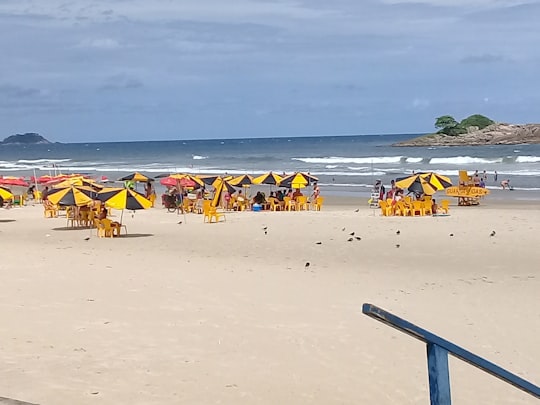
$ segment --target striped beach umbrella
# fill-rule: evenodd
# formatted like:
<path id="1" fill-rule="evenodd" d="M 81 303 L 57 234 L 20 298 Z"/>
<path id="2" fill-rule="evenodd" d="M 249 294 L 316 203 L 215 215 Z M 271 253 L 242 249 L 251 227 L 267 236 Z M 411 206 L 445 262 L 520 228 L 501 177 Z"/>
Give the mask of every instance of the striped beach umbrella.
<path id="1" fill-rule="evenodd" d="M 253 184 L 253 180 L 254 180 L 252 176 L 245 174 L 234 178 L 230 180 L 228 180 L 228 183 L 233 186 L 247 186 Z"/>
<path id="2" fill-rule="evenodd" d="M 204 184 L 209 185 L 215 185 L 216 181 L 221 177 L 218 175 L 198 175 L 197 178 L 201 180 Z"/>
<path id="3" fill-rule="evenodd" d="M 105 186 L 103 186 L 92 179 L 81 177 L 73 177 L 71 178 L 67 178 L 56 184 L 52 186 L 55 188 L 63 188 L 71 186 L 75 186 L 80 187 L 80 186 L 87 187 L 91 188 L 95 190 L 100 190 Z"/>
<path id="4" fill-rule="evenodd" d="M 317 182 L 318 178 L 307 173 L 299 172 L 294 173 L 294 174 L 284 177 L 279 184 L 279 186 L 294 188 L 301 188 L 305 187 L 313 182 Z"/>
<path id="5" fill-rule="evenodd" d="M 153 181 L 154 179 L 144 175 L 138 172 L 135 172 L 130 174 L 119 179 L 117 180 L 121 181 L 125 181 L 144 182 Z"/>
<path id="6" fill-rule="evenodd" d="M 442 190 L 453 185 L 448 177 L 431 172 L 427 173 L 418 173 L 411 176 L 396 179 L 396 187 L 415 193 L 420 193 L 428 195 L 433 195 L 437 190 Z"/>
<path id="7" fill-rule="evenodd" d="M 130 189 L 122 188 L 105 188 L 97 194 L 97 198 L 107 206 L 114 209 L 123 210 L 125 209 L 132 210 L 149 209 L 153 204 L 142 194 Z"/>
<path id="8" fill-rule="evenodd" d="M 52 203 L 57 205 L 70 206 L 84 206 L 92 203 L 96 192 L 89 188 L 72 186 L 68 187 L 55 189 L 50 190 L 47 196 L 48 201 Z"/>
<path id="9" fill-rule="evenodd" d="M 221 201 L 221 198 L 224 192 L 227 191 L 232 194 L 236 191 L 234 187 L 233 186 L 229 184 L 229 182 L 219 177 L 216 181 L 214 186 L 215 188 L 214 196 L 212 200 L 211 206 L 214 207 L 218 207 Z"/>
<path id="10" fill-rule="evenodd" d="M 272 172 L 269 172 L 264 174 L 253 179 L 253 183 L 256 184 L 279 185 L 278 184 L 282 181 L 283 177 L 279 175 Z"/>

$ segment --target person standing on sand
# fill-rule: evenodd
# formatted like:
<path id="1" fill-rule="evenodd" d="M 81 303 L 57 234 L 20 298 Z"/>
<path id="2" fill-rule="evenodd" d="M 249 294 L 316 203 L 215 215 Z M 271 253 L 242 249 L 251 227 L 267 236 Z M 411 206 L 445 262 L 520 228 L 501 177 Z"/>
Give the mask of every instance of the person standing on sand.
<path id="1" fill-rule="evenodd" d="M 494 171 L 494 182 L 497 182 L 498 176 L 498 175 L 497 171 Z"/>
<path id="2" fill-rule="evenodd" d="M 319 197 L 320 193 L 320 189 L 316 182 L 313 185 L 313 191 L 311 197 L 311 201 L 314 201 Z"/>

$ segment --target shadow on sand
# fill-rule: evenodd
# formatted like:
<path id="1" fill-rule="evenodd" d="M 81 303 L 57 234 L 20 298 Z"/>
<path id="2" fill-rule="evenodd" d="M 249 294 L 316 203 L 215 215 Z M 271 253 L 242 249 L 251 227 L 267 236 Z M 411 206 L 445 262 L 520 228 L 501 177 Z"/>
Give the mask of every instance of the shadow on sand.
<path id="1" fill-rule="evenodd" d="M 144 233 L 132 233 L 130 234 L 123 234 L 119 237 L 120 239 L 129 238 L 137 238 L 146 237 L 150 237 L 154 236 L 154 234 Z"/>
<path id="2" fill-rule="evenodd" d="M 83 230 L 88 231 L 92 228 L 86 227 L 74 227 L 64 226 L 66 227 L 62 227 L 52 228 L 52 230 L 57 231 L 72 231 Z"/>
<path id="3" fill-rule="evenodd" d="M 11 219 L 0 219 L 0 223 L 5 223 L 14 222 L 17 220 Z"/>

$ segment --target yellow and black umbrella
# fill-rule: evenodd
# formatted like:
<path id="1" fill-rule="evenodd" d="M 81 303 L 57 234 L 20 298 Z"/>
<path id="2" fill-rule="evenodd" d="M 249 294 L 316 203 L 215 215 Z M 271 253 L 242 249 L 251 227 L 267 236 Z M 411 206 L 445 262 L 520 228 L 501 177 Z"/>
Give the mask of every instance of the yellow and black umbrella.
<path id="1" fill-rule="evenodd" d="M 138 172 L 135 172 L 130 174 L 119 179 L 119 181 L 127 181 L 140 182 L 144 182 L 153 181 L 154 179 L 144 175 Z"/>
<path id="2" fill-rule="evenodd" d="M 229 182 L 221 178 L 218 178 L 214 184 L 215 190 L 211 205 L 215 207 L 219 206 L 223 192 L 227 191 L 232 194 L 236 191 L 234 187 L 233 186 L 229 184 Z"/>
<path id="3" fill-rule="evenodd" d="M 130 189 L 124 188 L 105 188 L 97 194 L 97 198 L 107 206 L 114 209 L 122 210 L 126 209 L 130 210 L 149 209 L 153 204 L 142 194 Z"/>
<path id="4" fill-rule="evenodd" d="M 14 198 L 13 194 L 8 190 L 2 187 L 0 187 L 0 196 L 3 200 L 7 200 L 12 199 Z"/>
<path id="5" fill-rule="evenodd" d="M 282 181 L 283 177 L 279 175 L 272 172 L 269 172 L 264 174 L 253 179 L 253 183 L 256 184 L 279 185 L 278 184 Z"/>
<path id="6" fill-rule="evenodd" d="M 84 206 L 92 203 L 93 199 L 96 195 L 95 191 L 90 188 L 82 186 L 81 187 L 71 186 L 63 188 L 53 189 L 48 193 L 47 198 L 50 202 L 57 205 L 70 206 Z"/>
<path id="7" fill-rule="evenodd" d="M 100 190 L 104 187 L 95 181 L 95 180 L 82 177 L 72 177 L 64 180 L 57 184 L 53 185 L 53 188 L 63 188 L 73 186 L 82 186 L 89 187 L 95 190 Z"/>
<path id="8" fill-rule="evenodd" d="M 253 184 L 253 180 L 254 180 L 252 176 L 245 174 L 234 178 L 228 181 L 229 184 L 236 187 L 241 186 L 248 186 L 252 184 Z"/>
<path id="9" fill-rule="evenodd" d="M 451 186 L 452 184 L 449 178 L 432 172 L 426 173 L 418 173 L 408 177 L 402 178 L 398 178 L 395 183 L 396 187 L 407 190 L 414 193 L 420 193 L 428 195 L 433 195 L 436 191 L 444 189 Z"/>
<path id="10" fill-rule="evenodd" d="M 448 177 L 440 175 L 436 173 L 432 172 L 427 172 L 429 173 L 423 173 L 421 176 L 429 183 L 437 188 L 437 190 L 442 190 L 452 186 L 452 182 L 451 181 Z"/>
<path id="11" fill-rule="evenodd" d="M 198 175 L 197 178 L 207 185 L 215 185 L 216 181 L 221 177 L 218 175 Z"/>
<path id="12" fill-rule="evenodd" d="M 292 188 L 301 188 L 305 187 L 310 184 L 318 181 L 318 178 L 307 173 L 299 172 L 294 173 L 294 174 L 284 177 L 279 184 L 279 186 L 287 187 Z"/>

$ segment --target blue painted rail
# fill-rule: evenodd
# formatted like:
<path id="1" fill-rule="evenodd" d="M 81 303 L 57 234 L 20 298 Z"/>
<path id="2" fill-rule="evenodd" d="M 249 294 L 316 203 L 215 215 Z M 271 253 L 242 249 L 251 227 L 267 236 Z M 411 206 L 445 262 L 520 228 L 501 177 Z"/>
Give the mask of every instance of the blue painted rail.
<path id="1" fill-rule="evenodd" d="M 516 375 L 434 334 L 371 304 L 365 303 L 361 309 L 364 314 L 399 330 L 426 343 L 427 347 L 427 355 L 431 405 L 451 405 L 450 383 L 448 363 L 448 353 L 512 385 L 535 397 L 540 399 L 540 388 Z"/>

